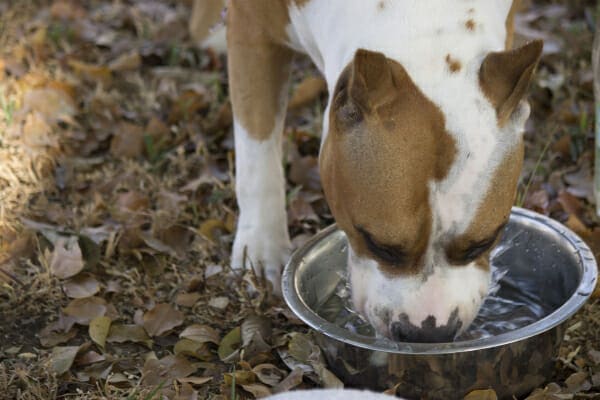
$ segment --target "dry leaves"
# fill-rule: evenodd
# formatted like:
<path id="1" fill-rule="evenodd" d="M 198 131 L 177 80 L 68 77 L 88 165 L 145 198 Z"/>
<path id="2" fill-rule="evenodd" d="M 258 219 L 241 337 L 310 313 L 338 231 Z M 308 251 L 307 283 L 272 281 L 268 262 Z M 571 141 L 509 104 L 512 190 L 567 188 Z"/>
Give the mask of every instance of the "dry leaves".
<path id="1" fill-rule="evenodd" d="M 63 285 L 64 290 L 67 296 L 71 298 L 83 298 L 92 296 L 96 294 L 100 289 L 100 284 L 98 280 L 93 276 L 89 274 L 80 274 L 65 282 Z"/>
<path id="2" fill-rule="evenodd" d="M 50 371 L 55 374 L 60 375 L 68 371 L 71 367 L 79 350 L 80 346 L 66 346 L 64 347 L 58 346 L 53 348 L 52 353 L 50 359 Z"/>
<path id="3" fill-rule="evenodd" d="M 110 318 L 105 316 L 99 316 L 90 321 L 89 328 L 89 334 L 91 339 L 102 348 L 104 348 L 106 341 L 110 328 L 112 322 Z"/>
<path id="4" fill-rule="evenodd" d="M 63 310 L 64 314 L 73 318 L 76 323 L 83 325 L 88 325 L 95 318 L 105 315 L 108 309 L 108 303 L 102 298 L 94 296 L 85 298 L 77 299 L 72 300 Z"/>
<path id="5" fill-rule="evenodd" d="M 143 327 L 138 325 L 132 324 L 112 324 L 110 327 L 109 333 L 106 339 L 109 343 L 123 343 L 127 342 L 140 343 L 144 344 L 150 348 L 153 342 L 152 341 Z"/>
<path id="6" fill-rule="evenodd" d="M 60 279 L 64 279 L 72 277 L 78 274 L 84 268 L 84 262 L 81 250 L 78 243 L 78 239 L 75 235 L 68 238 L 59 238 L 55 243 L 55 245 L 50 262 L 50 269 L 52 273 Z"/>
<path id="7" fill-rule="evenodd" d="M 145 313 L 143 317 L 143 326 L 150 336 L 160 336 L 183 323 L 184 315 L 180 311 L 176 310 L 169 304 L 157 304 L 155 307 Z"/>

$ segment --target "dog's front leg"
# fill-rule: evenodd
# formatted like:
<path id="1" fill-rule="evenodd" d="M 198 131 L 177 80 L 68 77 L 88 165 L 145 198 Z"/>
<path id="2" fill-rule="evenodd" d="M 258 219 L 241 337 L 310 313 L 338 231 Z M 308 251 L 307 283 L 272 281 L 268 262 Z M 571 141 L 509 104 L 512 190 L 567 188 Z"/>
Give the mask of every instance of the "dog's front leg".
<path id="1" fill-rule="evenodd" d="M 285 182 L 282 161 L 282 134 L 286 108 L 290 65 L 292 54 L 290 50 L 273 43 L 258 29 L 250 27 L 241 4 L 231 2 L 228 25 L 228 59 L 230 90 L 234 116 L 236 176 L 236 193 L 240 212 L 232 255 L 232 265 L 234 269 L 253 268 L 259 276 L 263 276 L 271 282 L 275 293 L 280 294 L 280 283 L 281 269 L 289 256 L 290 246 L 285 205 Z"/>

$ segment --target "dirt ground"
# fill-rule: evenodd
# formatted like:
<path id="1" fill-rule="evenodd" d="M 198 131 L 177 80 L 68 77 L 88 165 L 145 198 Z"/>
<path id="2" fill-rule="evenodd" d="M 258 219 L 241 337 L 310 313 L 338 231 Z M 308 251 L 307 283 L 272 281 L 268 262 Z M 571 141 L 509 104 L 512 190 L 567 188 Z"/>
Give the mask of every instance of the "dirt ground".
<path id="1" fill-rule="evenodd" d="M 227 267 L 237 213 L 233 187 L 233 143 L 224 56 L 196 48 L 186 33 L 191 1 L 141 0 L 23 0 L 0 2 L 0 399 L 162 399 L 249 399 L 301 387 L 338 386 L 342 383 L 314 356 L 310 362 L 296 351 L 298 342 L 312 341 L 309 330 L 277 299 L 271 298 L 251 273 L 233 278 Z M 527 3 L 517 19 L 519 41 L 543 37 L 546 46 L 530 95 L 533 113 L 526 130 L 526 163 L 519 186 L 517 204 L 555 218 L 581 235 L 597 255 L 600 251 L 600 220 L 595 216 L 592 184 L 594 115 L 590 61 L 596 2 L 583 0 L 555 1 L 534 0 Z M 326 89 L 308 60 L 298 57 L 294 71 L 293 99 L 285 130 L 285 145 L 290 232 L 296 246 L 333 221 L 324 201 L 317 172 L 317 154 Z M 594 299 L 571 320 L 552 376 L 529 399 L 600 399 L 600 303 Z M 258 289 L 251 297 L 246 287 Z"/>

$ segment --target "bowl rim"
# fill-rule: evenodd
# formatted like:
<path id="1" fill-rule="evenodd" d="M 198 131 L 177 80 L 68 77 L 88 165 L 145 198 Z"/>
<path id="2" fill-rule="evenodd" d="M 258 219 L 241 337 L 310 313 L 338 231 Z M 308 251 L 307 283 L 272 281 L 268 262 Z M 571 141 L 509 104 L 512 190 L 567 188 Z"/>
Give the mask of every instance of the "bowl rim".
<path id="1" fill-rule="evenodd" d="M 419 343 L 395 342 L 384 338 L 368 337 L 353 333 L 322 318 L 307 305 L 298 294 L 296 272 L 305 255 L 323 239 L 339 230 L 335 224 L 323 229 L 293 253 L 282 274 L 282 293 L 287 304 L 297 317 L 316 331 L 338 341 L 358 347 L 375 351 L 407 355 L 429 355 L 459 353 L 498 347 L 527 339 L 548 331 L 563 323 L 582 307 L 594 290 L 598 274 L 596 261 L 590 249 L 575 233 L 559 222 L 538 213 L 518 207 L 512 207 L 510 219 L 517 219 L 534 225 L 540 229 L 549 230 L 565 239 L 576 255 L 582 268 L 581 279 L 572 296 L 562 305 L 545 317 L 532 324 L 494 336 L 456 342 L 434 343 Z"/>

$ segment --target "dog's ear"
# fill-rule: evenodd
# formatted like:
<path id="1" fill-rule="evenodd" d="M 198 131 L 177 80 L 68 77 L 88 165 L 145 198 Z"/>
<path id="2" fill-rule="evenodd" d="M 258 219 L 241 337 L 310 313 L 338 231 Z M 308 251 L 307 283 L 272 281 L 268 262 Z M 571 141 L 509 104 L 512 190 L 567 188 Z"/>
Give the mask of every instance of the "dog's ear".
<path id="1" fill-rule="evenodd" d="M 350 98 L 365 111 L 375 110 L 382 105 L 391 102 L 398 94 L 394 82 L 391 65 L 385 55 L 381 53 L 362 49 L 358 49 L 356 53 L 351 65 L 348 87 L 348 93 Z"/>
<path id="2" fill-rule="evenodd" d="M 494 52 L 489 53 L 484 59 L 479 72 L 479 83 L 485 95 L 495 108 L 499 125 L 504 125 L 511 115 L 526 92 L 542 52 L 543 44 L 542 40 L 535 40 L 519 48 L 510 51 Z"/>

